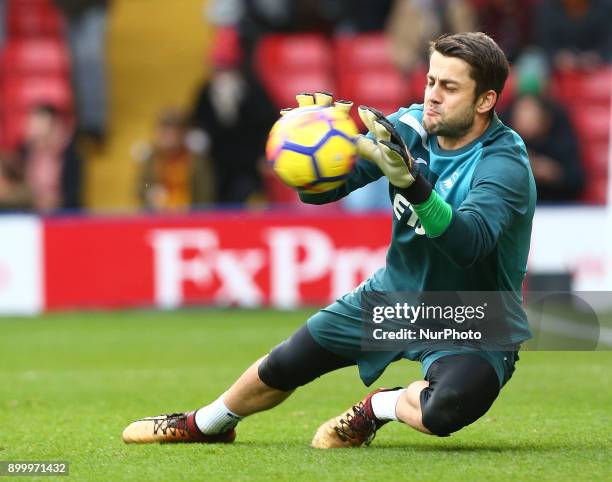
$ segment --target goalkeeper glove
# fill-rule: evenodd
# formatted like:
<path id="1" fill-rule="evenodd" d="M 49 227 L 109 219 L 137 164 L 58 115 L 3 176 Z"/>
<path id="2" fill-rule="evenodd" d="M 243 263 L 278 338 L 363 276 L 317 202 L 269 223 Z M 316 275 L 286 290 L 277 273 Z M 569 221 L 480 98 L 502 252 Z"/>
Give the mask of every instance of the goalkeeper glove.
<path id="1" fill-rule="evenodd" d="M 296 95 L 296 99 L 299 107 L 304 107 L 312 105 L 316 105 L 326 107 L 330 107 L 332 106 L 348 116 L 353 103 L 350 101 L 340 100 L 333 102 L 333 96 L 331 93 L 323 92 L 315 92 L 314 94 L 308 93 L 301 93 Z M 294 109 L 292 108 L 285 108 L 280 111 L 281 116 Z"/>
<path id="2" fill-rule="evenodd" d="M 368 129 L 373 134 L 374 139 L 361 135 L 356 138 L 357 154 L 361 157 L 377 164 L 390 183 L 399 188 L 404 189 L 413 185 L 418 175 L 418 166 L 399 134 L 394 127 L 382 113 L 370 107 L 360 106 L 358 111 L 360 117 Z M 317 92 L 313 94 L 307 93 L 298 94 L 296 98 L 299 108 L 311 105 L 332 106 L 348 116 L 354 102 L 343 100 L 333 101 L 332 94 L 324 92 Z M 281 111 L 282 116 L 293 109 L 289 108 Z M 418 190 L 420 194 L 428 195 L 422 192 L 422 187 L 420 181 Z M 418 200 L 423 196 L 417 195 Z"/>
<path id="3" fill-rule="evenodd" d="M 388 179 L 390 183 L 399 188 L 408 188 L 414 183 L 418 173 L 418 166 L 396 129 L 382 113 L 370 107 L 360 106 L 358 110 L 360 117 L 374 138 L 372 139 L 362 135 L 357 140 L 359 156 L 376 163 Z"/>

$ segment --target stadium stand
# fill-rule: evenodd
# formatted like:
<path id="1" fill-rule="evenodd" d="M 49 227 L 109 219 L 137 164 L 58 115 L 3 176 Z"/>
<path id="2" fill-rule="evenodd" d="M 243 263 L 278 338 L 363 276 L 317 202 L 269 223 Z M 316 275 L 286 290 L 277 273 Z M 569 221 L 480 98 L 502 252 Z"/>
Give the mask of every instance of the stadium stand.
<path id="1" fill-rule="evenodd" d="M 35 106 L 42 104 L 53 105 L 70 119 L 72 117 L 73 99 L 70 81 L 70 59 L 64 39 L 64 26 L 62 18 L 50 0 L 9 0 L 7 13 L 8 35 L 7 42 L 0 56 L 0 95 L 3 101 L 0 111 L 0 142 L 3 149 L 14 150 L 22 141 L 27 113 Z"/>
<path id="2" fill-rule="evenodd" d="M 5 148 L 13 149 L 19 145 L 23 137 L 25 126 L 25 120 L 30 110 L 37 105 L 46 104 L 54 106 L 63 114 L 70 113 L 72 108 L 72 96 L 69 83 L 63 75 L 55 76 L 47 75 L 43 77 L 29 77 L 4 79 L 2 87 L 4 100 L 3 105 L 3 119 Z"/>
<path id="3" fill-rule="evenodd" d="M 147 25 L 142 24 L 141 10 L 129 2 L 122 2 L 114 13 L 110 28 L 110 45 L 111 77 L 122 79 L 112 97 L 112 138 L 106 153 L 100 154 L 107 163 L 90 162 L 88 176 L 92 203 L 101 206 L 132 206 L 137 203 L 129 193 L 135 173 L 124 158 L 134 140 L 143 136 L 151 118 L 165 104 L 184 104 L 190 93 L 188 89 L 202 73 L 183 67 L 210 39 L 202 35 L 199 43 L 188 50 L 169 47 L 185 46 L 186 31 L 167 33 L 167 11 L 163 0 L 155 0 L 151 5 Z M 295 92 L 325 90 L 334 92 L 339 97 L 375 106 L 387 114 L 398 106 L 420 100 L 425 83 L 425 68 L 417 67 L 406 74 L 393 65 L 384 33 L 339 34 L 332 38 L 321 33 L 285 33 L 264 35 L 256 47 L 254 64 L 263 83 L 278 107 L 294 106 Z M 7 39 L 0 60 L 0 147 L 12 148 L 19 143 L 26 111 L 37 103 L 49 103 L 72 116 L 74 103 L 70 83 L 70 60 L 64 38 L 65 22 L 51 0 L 7 0 Z M 576 70 L 555 73 L 551 95 L 567 108 L 579 134 L 587 176 L 586 202 L 598 204 L 605 203 L 608 168 L 612 66 L 608 65 L 587 72 Z M 155 71 L 143 69 L 143 50 L 159 42 L 159 32 L 166 32 L 170 43 L 156 53 Z M 192 25 L 190 36 L 198 28 L 192 12 L 185 8 L 172 14 Z M 511 76 L 499 106 L 500 111 L 512 99 L 516 80 Z M 294 194 L 276 186 L 271 200 L 294 199 Z M 101 188 L 100 179 L 122 179 L 113 189 Z"/>
<path id="4" fill-rule="evenodd" d="M 385 114 L 389 114 L 395 111 L 399 105 L 404 105 L 417 94 L 413 91 L 413 84 L 407 80 L 406 76 L 394 65 L 390 53 L 390 46 L 387 37 L 381 33 L 354 35 L 341 35 L 336 38 L 334 44 L 335 73 L 338 85 L 338 94 L 341 98 L 350 99 L 357 105 L 361 104 L 374 106 Z M 355 109 L 352 114 L 355 120 L 359 120 Z"/>
<path id="5" fill-rule="evenodd" d="M 63 35 L 64 29 L 64 21 L 62 17 L 55 7 L 51 0 L 7 0 L 7 29 L 9 38 L 38 38 L 42 37 L 59 38 Z"/>
<path id="6" fill-rule="evenodd" d="M 581 149 L 587 175 L 586 189 L 583 196 L 583 201 L 594 204 L 605 204 L 607 192 L 608 172 L 608 161 L 610 137 L 610 123 L 612 99 L 612 66 L 604 65 L 592 71 L 574 70 L 556 72 L 553 79 L 552 95 L 565 105 L 572 118 L 580 139 Z"/>
<path id="7" fill-rule="evenodd" d="M 57 38 L 28 38 L 26 39 L 15 39 L 10 41 L 3 50 L 1 59 L 2 69 L 8 75 L 33 75 L 56 74 L 65 74 L 69 72 L 70 61 L 69 54 L 64 43 Z"/>
<path id="8" fill-rule="evenodd" d="M 393 64 L 387 39 L 383 33 L 365 33 L 367 34 L 339 35 L 330 42 L 323 34 L 278 34 L 264 36 L 257 49 L 255 64 L 265 86 L 278 107 L 293 106 L 295 92 L 321 90 L 328 90 L 336 93 L 337 97 L 353 100 L 356 105 L 362 104 L 374 106 L 386 114 L 393 112 L 398 106 L 420 101 L 425 84 L 425 67 L 418 67 L 409 73 L 403 73 Z M 583 198 L 586 203 L 604 204 L 606 200 L 612 81 L 612 67 L 604 66 L 592 71 L 568 71 L 555 74 L 551 94 L 567 108 L 578 132 L 587 175 L 587 186 Z M 516 74 L 512 70 L 497 109 L 502 112 L 516 95 L 517 83 Z M 272 186 L 269 190 L 271 200 L 288 200 L 292 196 L 285 196 Z M 363 128 L 354 109 L 353 116 Z"/>
<path id="9" fill-rule="evenodd" d="M 278 107 L 291 107 L 295 105 L 295 93 L 307 91 L 336 91 L 332 67 L 331 45 L 325 37 L 315 34 L 295 34 L 285 35 L 280 34 L 266 36 L 259 42 L 255 55 L 255 62 L 256 70 L 265 87 Z"/>

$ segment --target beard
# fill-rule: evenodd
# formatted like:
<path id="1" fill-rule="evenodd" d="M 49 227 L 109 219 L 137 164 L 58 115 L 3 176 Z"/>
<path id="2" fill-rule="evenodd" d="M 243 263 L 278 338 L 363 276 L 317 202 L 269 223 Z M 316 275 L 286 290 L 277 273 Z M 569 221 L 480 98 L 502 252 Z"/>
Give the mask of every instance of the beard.
<path id="1" fill-rule="evenodd" d="M 473 126 L 476 112 L 475 104 L 473 105 L 469 105 L 465 108 L 451 117 L 446 117 L 445 115 L 441 114 L 436 122 L 432 124 L 426 123 L 425 117 L 423 120 L 423 126 L 426 132 L 430 135 L 436 135 L 442 137 L 459 138 L 466 134 Z"/>

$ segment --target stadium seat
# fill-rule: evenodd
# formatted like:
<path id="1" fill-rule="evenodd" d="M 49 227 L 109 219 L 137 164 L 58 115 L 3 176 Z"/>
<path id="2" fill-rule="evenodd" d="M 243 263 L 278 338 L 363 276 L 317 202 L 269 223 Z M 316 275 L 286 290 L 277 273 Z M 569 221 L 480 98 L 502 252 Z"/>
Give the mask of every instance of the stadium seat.
<path id="1" fill-rule="evenodd" d="M 602 141 L 596 142 L 597 141 L 583 143 L 582 149 L 582 157 L 585 168 L 590 172 L 597 172 L 595 173 L 606 175 L 608 170 L 609 148 L 609 143 L 606 139 Z"/>
<path id="2" fill-rule="evenodd" d="M 70 119 L 73 112 L 71 87 L 68 79 L 64 75 L 55 76 L 12 78 L 5 79 L 2 83 L 2 95 L 3 101 L 1 114 L 3 131 L 3 140 L 5 147 L 12 148 L 16 147 L 22 139 L 25 126 L 25 119 L 30 109 L 40 104 L 49 104 L 54 106 Z"/>
<path id="3" fill-rule="evenodd" d="M 342 64 L 345 68 L 352 70 L 366 69 L 371 70 L 379 68 L 395 68 L 390 55 L 390 46 L 387 37 L 381 33 L 374 33 L 372 34 L 344 35 L 339 35 L 335 40 L 335 52 L 337 61 Z M 342 70 L 340 65 L 336 64 L 338 71 Z"/>
<path id="4" fill-rule="evenodd" d="M 300 92 L 329 91 L 334 91 L 335 84 L 333 79 L 331 51 L 328 41 L 322 36 L 314 34 L 290 34 L 286 35 L 273 35 L 265 36 L 258 44 L 255 55 L 255 62 L 256 70 L 264 86 L 276 104 L 280 108 L 295 106 L 295 95 Z"/>
<path id="5" fill-rule="evenodd" d="M 291 107 L 296 107 L 295 95 L 301 92 L 310 92 L 321 91 L 334 92 L 334 88 L 335 84 L 331 75 L 324 72 L 310 71 L 300 72 L 302 71 L 287 71 L 270 77 L 263 83 L 275 104 L 280 108 Z"/>
<path id="6" fill-rule="evenodd" d="M 611 114 L 609 106 L 593 106 L 585 109 L 583 103 L 580 107 L 576 107 L 570 111 L 570 114 L 580 138 L 586 143 L 595 142 L 607 142 L 610 135 L 610 118 Z"/>
<path id="7" fill-rule="evenodd" d="M 394 112 L 401 106 L 407 104 L 408 98 L 406 93 L 407 80 L 388 70 L 382 70 L 378 71 L 366 71 L 353 75 L 341 80 L 341 87 L 339 87 L 339 97 L 349 99 L 354 101 L 356 105 L 362 104 L 374 107 L 387 115 Z"/>
<path id="8" fill-rule="evenodd" d="M 269 35 L 262 38 L 257 47 L 257 59 L 264 66 L 277 68 L 281 66 L 292 70 L 315 69 L 330 69 L 332 60 L 330 54 L 329 44 L 326 38 L 317 34 L 294 34 L 282 35 Z"/>
<path id="9" fill-rule="evenodd" d="M 40 37 L 47 37 L 60 38 L 64 32 L 64 19 L 51 0 L 10 0 L 7 5 L 7 24 L 8 38 Z"/>
<path id="10" fill-rule="evenodd" d="M 72 97 L 70 84 L 68 79 L 64 75 L 48 76 L 40 77 L 36 76 L 19 78 L 14 79 L 8 78 L 3 81 L 3 88 L 7 107 L 28 108 L 41 103 L 50 103 L 65 111 L 70 110 L 72 105 Z"/>
<path id="11" fill-rule="evenodd" d="M 2 52 L 0 64 L 4 76 L 30 75 L 51 74 L 64 74 L 68 75 L 70 63 L 69 53 L 64 43 L 55 39 L 41 38 L 43 39 L 30 39 L 9 41 Z"/>
<path id="12" fill-rule="evenodd" d="M 584 107 L 585 101 L 588 105 L 601 106 L 609 106 L 612 96 L 612 66 L 603 66 L 597 69 L 588 71 L 580 70 L 573 70 L 560 72 L 556 72 L 553 77 L 552 88 L 553 94 L 564 104 Z"/>
<path id="13" fill-rule="evenodd" d="M 607 195 L 608 171 L 608 163 L 610 136 L 610 125 L 612 98 L 612 66 L 603 66 L 593 70 L 573 70 L 554 73 L 551 89 L 553 96 L 567 107 L 579 137 L 582 155 L 587 178 L 583 201 L 595 204 L 605 204 Z"/>
<path id="14" fill-rule="evenodd" d="M 607 189 L 608 185 L 607 176 L 603 175 L 587 175 L 586 187 L 582 197 L 582 201 L 589 204 L 593 204 L 602 205 L 606 204 L 607 196 Z"/>
<path id="15" fill-rule="evenodd" d="M 334 46 L 336 75 L 338 82 L 338 97 L 353 100 L 356 105 L 364 104 L 376 108 L 385 114 L 389 114 L 397 110 L 400 106 L 409 104 L 414 96 L 411 79 L 397 68 L 393 62 L 390 54 L 388 40 L 384 34 L 362 34 L 358 35 L 341 35 L 336 38 Z"/>

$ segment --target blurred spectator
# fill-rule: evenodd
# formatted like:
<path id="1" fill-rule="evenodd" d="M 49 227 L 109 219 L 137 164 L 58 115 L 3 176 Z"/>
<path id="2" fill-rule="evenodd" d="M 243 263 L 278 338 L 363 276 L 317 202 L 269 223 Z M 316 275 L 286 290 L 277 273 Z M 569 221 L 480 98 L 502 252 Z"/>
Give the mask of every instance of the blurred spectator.
<path id="1" fill-rule="evenodd" d="M 551 74 L 550 67 L 542 50 L 537 47 L 530 46 L 524 49 L 519 57 L 513 64 L 513 69 L 515 84 L 514 89 L 521 94 L 532 94 L 539 95 L 550 88 L 550 78 Z"/>
<path id="2" fill-rule="evenodd" d="M 250 28 L 256 29 L 263 33 L 274 32 L 306 32 L 317 31 L 323 33 L 331 33 L 338 19 L 343 12 L 343 0 L 244 0 L 246 7 L 243 19 L 245 31 Z"/>
<path id="3" fill-rule="evenodd" d="M 155 211 L 186 211 L 193 205 L 206 204 L 213 202 L 213 183 L 209 165 L 207 160 L 196 152 L 189 143 L 185 118 L 178 110 L 168 109 L 161 114 L 157 122 L 153 141 L 151 145 L 147 145 L 140 155 L 140 159 L 144 162 L 142 174 L 140 196 L 144 206 Z"/>
<path id="4" fill-rule="evenodd" d="M 602 61 L 612 61 L 612 2 L 608 0 L 544 0 L 539 7 L 535 16 L 534 32 L 537 43 L 544 51 L 552 67 L 561 69 L 586 68 L 596 65 Z"/>
<path id="5" fill-rule="evenodd" d="M 271 126 L 279 116 L 276 108 L 254 75 L 243 69 L 238 69 L 239 53 L 224 52 L 224 55 L 213 59 L 214 67 L 211 77 L 198 93 L 192 116 L 192 124 L 205 135 L 209 144 L 209 153 L 214 173 L 216 198 L 219 203 L 243 203 L 255 200 L 262 196 L 262 185 L 259 167 L 264 158 L 265 143 Z"/>
<path id="6" fill-rule="evenodd" d="M 107 16 L 110 0 L 54 0 L 67 19 L 69 43 L 70 43 L 77 110 L 78 132 L 99 143 L 104 142 L 107 128 L 107 92 L 105 58 Z"/>
<path id="7" fill-rule="evenodd" d="M 9 157 L 0 157 L 0 210 L 24 210 L 31 209 L 32 205 L 31 193 L 24 181 L 22 174 L 15 169 L 14 162 L 11 162 Z"/>
<path id="8" fill-rule="evenodd" d="M 391 41 L 393 58 L 398 67 L 407 72 L 411 70 L 420 62 L 428 58 L 429 42 L 443 33 L 456 33 L 476 30 L 477 19 L 475 10 L 467 0 L 396 0 L 388 23 L 387 32 Z"/>
<path id="9" fill-rule="evenodd" d="M 4 188 L 8 194 L 8 204 L 14 203 L 16 207 L 30 207 L 39 212 L 49 212 L 64 208 L 80 208 L 80 175 L 81 161 L 74 142 L 72 130 L 56 108 L 48 105 L 39 105 L 32 110 L 28 117 L 25 139 L 16 156 L 4 166 Z"/>
<path id="10" fill-rule="evenodd" d="M 388 21 L 395 0 L 344 0 L 340 2 L 341 10 L 338 16 L 338 22 L 335 29 L 337 33 L 347 34 L 373 32 L 380 32 L 384 30 Z"/>
<path id="11" fill-rule="evenodd" d="M 478 29 L 492 36 L 502 49 L 511 63 L 519 56 L 523 49 L 532 43 L 531 33 L 534 5 L 539 0 L 471 0 L 478 17 Z"/>
<path id="12" fill-rule="evenodd" d="M 577 136 L 567 115 L 561 107 L 550 100 L 538 95 L 529 94 L 520 96 L 515 100 L 508 112 L 507 121 L 512 128 L 522 137 L 526 145 L 537 186 L 538 196 L 538 202 L 555 201 L 573 201 L 577 199 L 584 186 L 584 171 L 580 160 Z"/>

